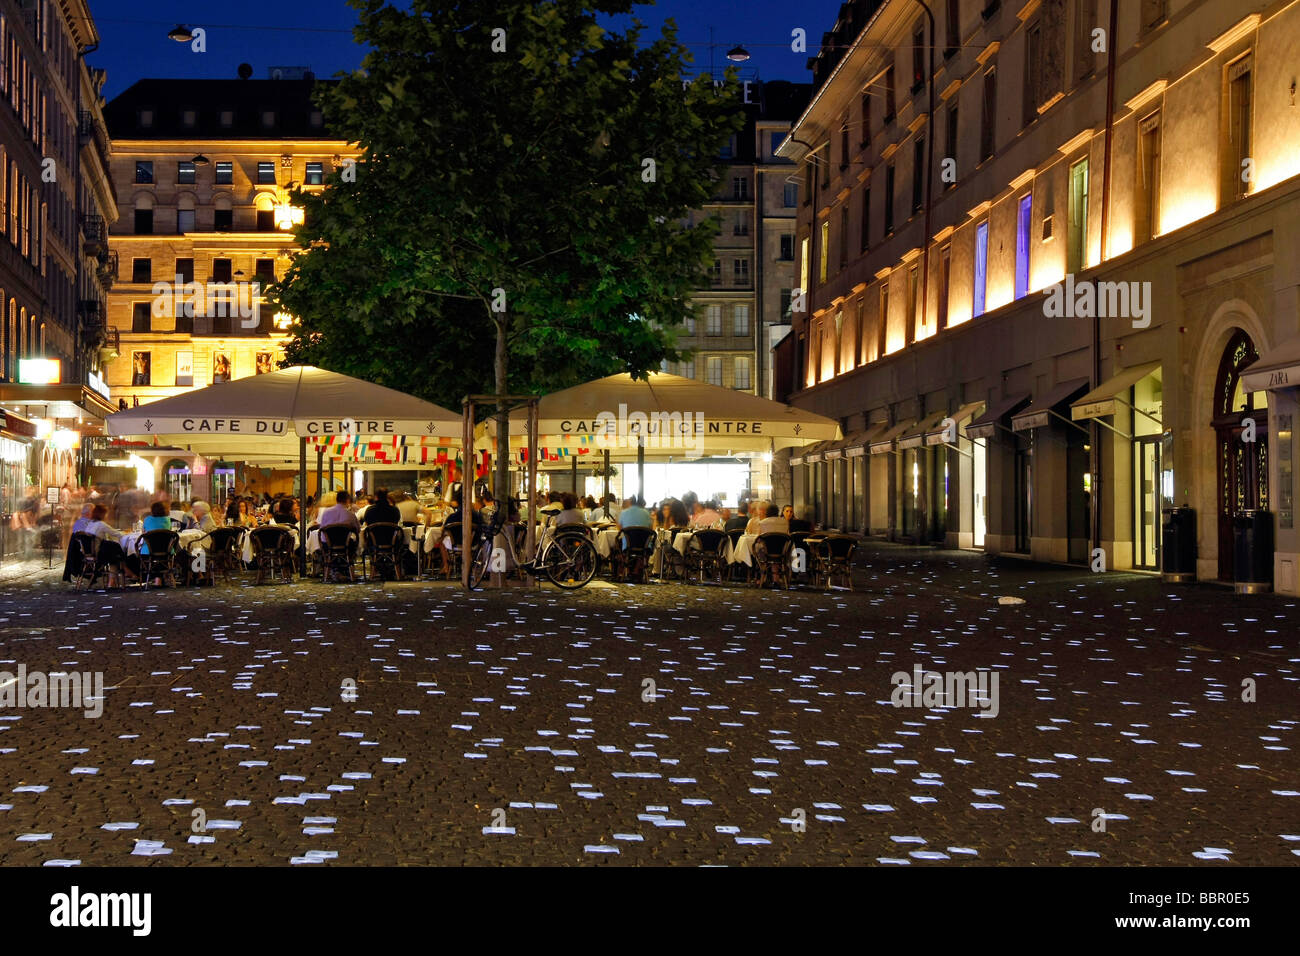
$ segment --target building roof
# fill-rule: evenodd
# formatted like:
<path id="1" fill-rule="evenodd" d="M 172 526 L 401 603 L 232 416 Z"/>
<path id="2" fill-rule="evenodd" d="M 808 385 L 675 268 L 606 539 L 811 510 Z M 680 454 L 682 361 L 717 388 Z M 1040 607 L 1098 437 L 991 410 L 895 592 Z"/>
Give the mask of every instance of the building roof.
<path id="1" fill-rule="evenodd" d="M 189 140 L 331 138 L 327 122 L 312 125 L 312 113 L 317 111 L 312 95 L 316 85 L 336 82 L 331 80 L 177 79 L 141 79 L 108 103 L 103 112 L 112 139 L 185 139 Z M 183 121 L 183 111 L 195 110 L 196 124 L 187 127 Z M 152 110 L 152 123 L 146 127 L 140 125 L 141 110 Z M 221 124 L 220 115 L 224 110 L 233 112 L 233 122 L 228 127 Z M 263 112 L 274 111 L 276 121 L 270 126 L 263 125 Z"/>

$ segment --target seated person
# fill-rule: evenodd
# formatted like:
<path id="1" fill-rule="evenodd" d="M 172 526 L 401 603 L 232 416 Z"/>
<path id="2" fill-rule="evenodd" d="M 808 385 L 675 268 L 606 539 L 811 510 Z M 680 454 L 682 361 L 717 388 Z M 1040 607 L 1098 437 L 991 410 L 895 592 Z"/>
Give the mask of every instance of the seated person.
<path id="1" fill-rule="evenodd" d="M 579 508 L 576 497 L 572 494 L 567 492 L 562 495 L 560 500 L 561 510 L 553 514 L 549 522 L 551 527 L 570 524 L 585 525 L 586 521 L 584 512 Z"/>
<path id="2" fill-rule="evenodd" d="M 87 504 L 82 507 L 79 517 L 74 521 L 70 533 L 75 534 L 84 532 L 91 519 L 91 513 L 93 509 L 93 504 Z"/>
<path id="3" fill-rule="evenodd" d="M 552 491 L 547 493 L 547 503 L 538 509 L 544 520 L 553 516 L 564 510 L 563 497 L 559 492 Z"/>
<path id="4" fill-rule="evenodd" d="M 335 504 L 322 510 L 319 516 L 319 525 L 323 527 L 334 524 L 342 524 L 347 525 L 355 531 L 360 532 L 360 522 L 349 506 L 351 498 L 347 491 L 339 491 L 337 495 Z"/>
<path id="5" fill-rule="evenodd" d="M 745 534 L 761 534 L 760 527 L 761 524 L 773 510 L 773 506 L 770 502 L 762 501 L 757 501 L 751 506 L 750 513 L 751 516 L 745 528 Z"/>
<path id="6" fill-rule="evenodd" d="M 424 513 L 417 500 L 404 492 L 398 492 L 390 498 L 399 510 L 401 523 L 406 524 L 415 524 Z"/>
<path id="7" fill-rule="evenodd" d="M 618 519 L 620 528 L 629 528 L 633 527 L 646 528 L 652 527 L 652 517 L 649 511 L 636 499 L 629 498 L 624 501 Z"/>
<path id="8" fill-rule="evenodd" d="M 474 505 L 476 513 L 476 518 L 480 520 L 484 523 L 490 523 L 498 509 L 498 505 L 494 497 L 490 491 L 483 489 L 479 494 L 478 498 Z"/>
<path id="9" fill-rule="evenodd" d="M 775 509 L 771 502 L 765 502 L 765 515 L 757 524 L 757 534 L 776 533 L 789 533 L 789 521 L 784 517 L 775 513 Z"/>
<path id="10" fill-rule="evenodd" d="M 273 523 L 283 525 L 297 527 L 296 502 L 294 498 L 284 497 L 277 502 L 272 518 Z"/>
<path id="11" fill-rule="evenodd" d="M 380 523 L 390 523 L 401 524 L 401 514 L 398 508 L 390 502 L 387 489 L 381 488 L 376 490 L 372 503 L 358 517 L 363 524 Z"/>
<path id="12" fill-rule="evenodd" d="M 790 517 L 788 523 L 789 529 L 791 533 L 798 532 L 809 532 L 813 531 L 815 526 L 811 514 L 812 509 L 805 507 L 802 511 L 802 517 Z M 787 506 L 793 515 L 794 509 Z"/>
<path id="13" fill-rule="evenodd" d="M 166 502 L 156 501 L 150 507 L 150 514 L 143 519 L 142 528 L 143 532 L 158 530 L 172 530 L 171 519 Z"/>
<path id="14" fill-rule="evenodd" d="M 694 502 L 694 513 L 690 521 L 690 528 L 700 529 L 711 528 L 721 520 L 713 501 L 698 501 Z"/>
<path id="15" fill-rule="evenodd" d="M 125 555 L 120 544 L 123 533 L 105 522 L 107 508 L 101 504 L 97 504 L 92 508 L 91 519 L 84 531 L 100 539 L 98 558 L 100 564 L 125 563 Z"/>
<path id="16" fill-rule="evenodd" d="M 191 512 L 194 528 L 208 534 L 216 528 L 216 524 L 212 517 L 211 507 L 206 501 L 196 500 L 192 505 Z"/>
<path id="17" fill-rule="evenodd" d="M 741 501 L 737 510 L 737 514 L 726 519 L 723 531 L 730 532 L 738 530 L 744 532 L 749 521 L 749 505 L 747 501 Z"/>

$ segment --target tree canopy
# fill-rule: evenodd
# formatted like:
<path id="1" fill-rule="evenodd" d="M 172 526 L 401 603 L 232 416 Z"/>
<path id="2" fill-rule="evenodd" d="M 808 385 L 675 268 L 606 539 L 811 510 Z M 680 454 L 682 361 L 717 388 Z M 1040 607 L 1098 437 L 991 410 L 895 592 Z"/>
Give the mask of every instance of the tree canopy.
<path id="1" fill-rule="evenodd" d="M 620 371 L 642 375 L 680 357 L 674 332 L 692 312 L 690 293 L 707 284 L 714 226 L 690 220 L 714 195 L 720 149 L 742 122 L 734 72 L 720 88 L 705 76 L 688 82 L 689 56 L 670 23 L 654 38 L 637 19 L 621 34 L 601 24 L 634 9 L 630 0 L 495 0 L 491 3 L 415 0 L 402 9 L 374 0 L 349 0 L 360 14 L 355 38 L 370 47 L 361 69 L 320 87 L 316 96 L 331 133 L 359 144 L 363 155 L 354 168 L 333 171 L 323 193 L 298 195 L 306 216 L 296 236 L 303 249 L 268 295 L 275 308 L 295 316 L 286 356 L 410 392 L 454 408 L 465 393 L 544 392 Z"/>

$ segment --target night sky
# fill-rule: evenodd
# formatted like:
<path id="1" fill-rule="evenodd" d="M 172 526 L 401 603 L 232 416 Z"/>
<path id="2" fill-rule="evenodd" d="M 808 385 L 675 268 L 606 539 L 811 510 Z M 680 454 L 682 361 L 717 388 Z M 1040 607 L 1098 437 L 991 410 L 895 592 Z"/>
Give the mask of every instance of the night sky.
<path id="1" fill-rule="evenodd" d="M 138 79 L 148 77 L 234 78 L 240 62 L 250 62 L 256 78 L 265 78 L 269 66 L 307 66 L 323 77 L 358 66 L 363 53 L 350 36 L 356 14 L 341 0 L 230 0 L 197 6 L 159 0 L 89 0 L 101 38 L 100 48 L 88 57 L 89 64 L 109 72 L 105 93 L 111 99 Z M 677 20 L 680 40 L 689 46 L 701 71 L 709 70 L 710 26 L 713 31 L 715 69 L 720 72 L 727 63 L 724 53 L 738 42 L 746 46 L 753 58 L 740 67 L 744 78 L 811 80 L 805 65 L 808 54 L 790 52 L 791 31 L 798 26 L 806 31 L 809 51 L 816 52 L 822 33 L 832 28 L 841 0 L 809 0 L 795 5 L 786 0 L 660 0 L 656 5 L 639 7 L 639 16 L 655 31 L 668 16 Z M 207 28 L 207 53 L 199 54 L 165 36 L 177 22 Z"/>

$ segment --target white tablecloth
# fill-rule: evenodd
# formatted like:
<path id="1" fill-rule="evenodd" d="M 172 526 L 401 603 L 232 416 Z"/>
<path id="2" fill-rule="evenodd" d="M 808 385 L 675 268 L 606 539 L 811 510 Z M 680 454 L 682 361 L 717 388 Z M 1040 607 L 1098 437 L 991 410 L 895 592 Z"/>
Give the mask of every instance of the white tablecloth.
<path id="1" fill-rule="evenodd" d="M 738 539 L 735 544 L 731 559 L 732 563 L 742 563 L 748 566 L 752 566 L 752 552 L 753 544 L 757 541 L 758 535 L 752 534 L 743 534 Z"/>

